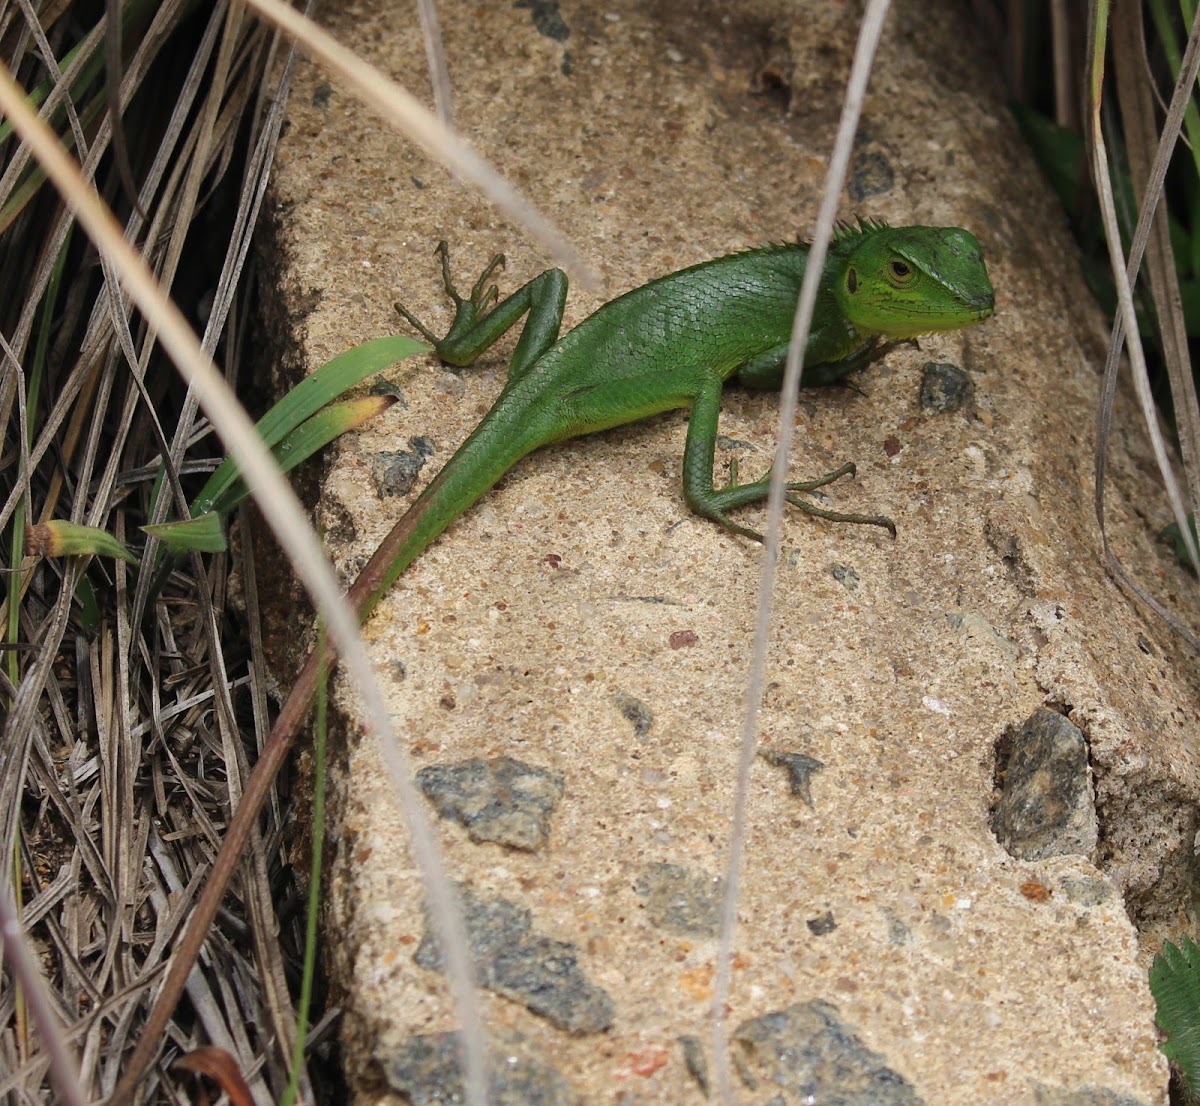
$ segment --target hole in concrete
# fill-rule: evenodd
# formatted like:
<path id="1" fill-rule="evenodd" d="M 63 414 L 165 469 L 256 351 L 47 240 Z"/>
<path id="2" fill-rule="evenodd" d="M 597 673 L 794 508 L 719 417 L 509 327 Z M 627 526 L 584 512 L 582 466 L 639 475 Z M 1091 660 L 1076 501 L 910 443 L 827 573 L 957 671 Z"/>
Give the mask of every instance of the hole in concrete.
<path id="1" fill-rule="evenodd" d="M 1200 926 L 1200 869 L 1196 855 L 1196 839 L 1200 824 L 1200 813 L 1194 803 L 1163 790 L 1162 780 L 1147 788 L 1136 778 L 1119 779 L 1110 774 L 1097 778 L 1097 812 L 1101 828 L 1097 864 L 1121 891 L 1128 914 L 1138 931 L 1144 953 L 1156 953 L 1165 939 L 1177 938 L 1182 931 L 1195 934 Z"/>
<path id="2" fill-rule="evenodd" d="M 1073 852 L 1090 857 L 1116 888 L 1137 931 L 1146 963 L 1166 939 L 1177 939 L 1182 932 L 1200 933 L 1200 860 L 1197 856 L 1200 809 L 1181 784 L 1135 772 L 1123 774 L 1097 758 L 1087 734 L 1070 723 L 1071 704 L 1054 704 L 1004 732 L 995 744 L 994 777 L 995 793 L 990 814 L 991 827 L 999 842 L 1016 857 L 1032 860 Z"/>

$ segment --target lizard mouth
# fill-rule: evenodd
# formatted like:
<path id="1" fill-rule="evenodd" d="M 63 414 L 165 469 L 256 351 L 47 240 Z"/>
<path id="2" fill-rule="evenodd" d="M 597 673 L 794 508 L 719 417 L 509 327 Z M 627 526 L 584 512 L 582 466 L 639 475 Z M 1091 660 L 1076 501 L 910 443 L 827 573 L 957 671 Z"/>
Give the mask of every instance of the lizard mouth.
<path id="1" fill-rule="evenodd" d="M 989 293 L 968 299 L 960 299 L 956 306 L 935 318 L 927 317 L 911 327 L 911 331 L 902 336 L 906 337 L 917 337 L 948 332 L 984 321 L 994 314 L 994 293 Z M 895 332 L 889 331 L 895 338 L 900 336 L 900 327 Z"/>
<path id="2" fill-rule="evenodd" d="M 944 325 L 938 327 L 938 331 L 957 329 L 961 327 L 984 321 L 993 315 L 995 306 L 994 301 L 994 293 L 989 293 L 960 301 L 959 311 L 956 318 L 947 318 Z"/>
<path id="3" fill-rule="evenodd" d="M 977 320 L 982 320 L 988 318 L 994 313 L 995 301 L 994 293 L 988 293 L 980 296 L 968 302 L 973 316 Z"/>

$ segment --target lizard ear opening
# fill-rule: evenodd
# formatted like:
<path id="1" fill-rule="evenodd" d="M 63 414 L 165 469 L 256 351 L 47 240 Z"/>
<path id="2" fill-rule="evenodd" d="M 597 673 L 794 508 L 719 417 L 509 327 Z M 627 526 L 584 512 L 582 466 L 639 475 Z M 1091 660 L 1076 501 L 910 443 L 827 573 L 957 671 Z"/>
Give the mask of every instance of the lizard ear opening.
<path id="1" fill-rule="evenodd" d="M 846 286 L 849 293 L 853 294 L 857 293 L 858 283 L 857 273 L 855 267 L 849 267 L 847 274 Z"/>

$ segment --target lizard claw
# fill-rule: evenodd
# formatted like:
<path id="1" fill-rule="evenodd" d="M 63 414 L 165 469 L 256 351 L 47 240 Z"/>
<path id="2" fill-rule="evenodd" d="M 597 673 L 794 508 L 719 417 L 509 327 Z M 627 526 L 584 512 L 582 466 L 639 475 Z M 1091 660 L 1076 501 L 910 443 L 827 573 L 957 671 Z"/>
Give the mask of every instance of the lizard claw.
<path id="1" fill-rule="evenodd" d="M 436 348 L 441 340 L 435 335 L 422 323 L 405 307 L 396 301 L 394 308 L 401 317 L 417 330 Z"/>
<path id="2" fill-rule="evenodd" d="M 498 289 L 494 284 L 484 293 L 484 289 L 496 270 L 506 268 L 506 259 L 504 254 L 500 253 L 493 257 L 476 282 L 472 289 L 470 301 L 480 311 L 485 310 L 489 300 L 493 298 L 498 298 Z"/>
<path id="3" fill-rule="evenodd" d="M 811 515 L 833 522 L 872 525 L 886 529 L 894 540 L 897 536 L 897 530 L 893 521 L 888 516 L 838 512 L 819 507 L 810 501 L 788 494 L 785 497 L 789 503 Z"/>

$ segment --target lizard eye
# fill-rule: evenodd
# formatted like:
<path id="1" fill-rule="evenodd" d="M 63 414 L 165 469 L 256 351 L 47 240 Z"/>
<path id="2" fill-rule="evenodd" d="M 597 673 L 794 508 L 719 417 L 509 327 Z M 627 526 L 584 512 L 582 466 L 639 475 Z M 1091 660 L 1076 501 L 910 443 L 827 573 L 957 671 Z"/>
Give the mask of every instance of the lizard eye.
<path id="1" fill-rule="evenodd" d="M 893 279 L 898 283 L 905 283 L 912 278 L 914 274 L 912 269 L 908 263 L 895 257 L 890 263 L 890 272 Z"/>

